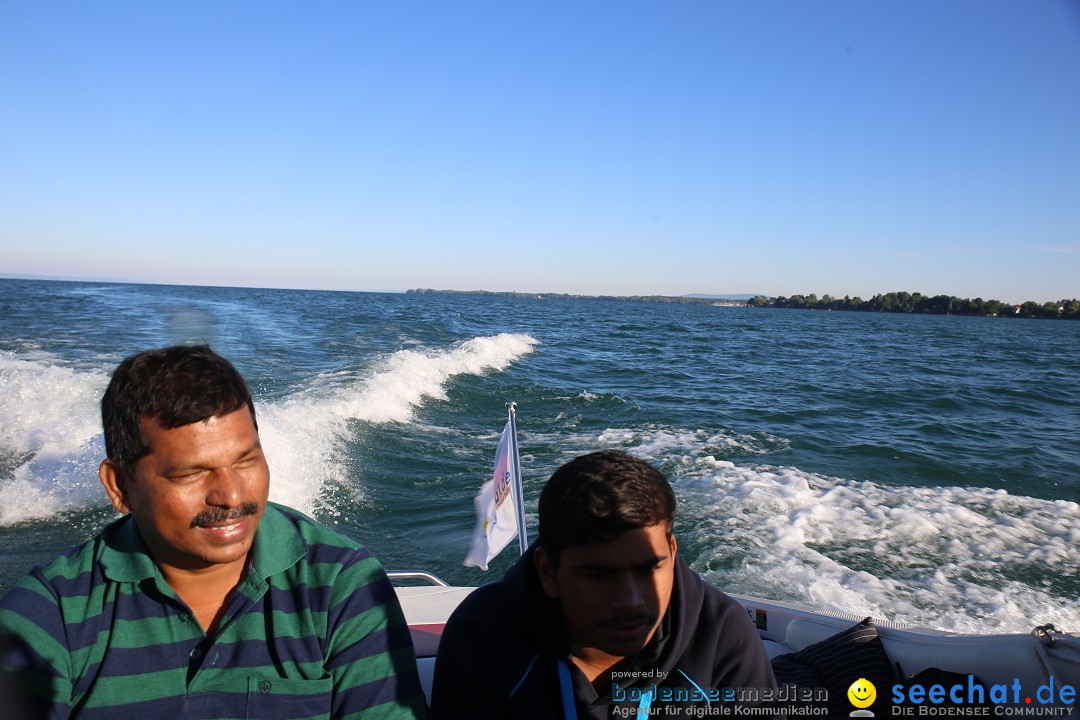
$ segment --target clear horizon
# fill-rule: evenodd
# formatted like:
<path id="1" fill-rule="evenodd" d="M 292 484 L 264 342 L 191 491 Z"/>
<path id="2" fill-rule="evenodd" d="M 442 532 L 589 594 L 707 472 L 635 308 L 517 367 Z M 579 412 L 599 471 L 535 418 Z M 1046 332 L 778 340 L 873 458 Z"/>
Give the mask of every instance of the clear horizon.
<path id="1" fill-rule="evenodd" d="M 126 279 L 62 277 L 28 274 L 24 275 L 0 273 L 0 279 L 122 284 L 171 285 L 182 287 L 211 287 L 295 291 L 346 292 L 402 294 L 418 290 L 428 290 L 436 292 L 481 293 L 559 294 L 578 295 L 585 297 L 613 296 L 606 293 L 568 293 L 540 290 L 517 291 L 513 290 L 491 290 L 483 288 L 429 288 L 413 287 L 402 289 L 365 289 L 361 290 L 329 287 L 320 288 L 302 287 L 274 287 L 255 285 L 194 284 L 186 283 L 154 282 Z M 705 299 L 738 299 L 754 297 L 759 295 L 775 298 L 779 296 L 762 293 L 685 293 L 677 295 L 661 295 L 653 293 L 629 293 L 618 297 L 697 297 Z M 1030 301 L 1042 303 L 1080 299 L 1075 297 L 1061 297 L 1039 302 L 1029 298 L 1024 300 L 1008 300 L 996 297 L 965 297 L 947 293 L 940 293 L 964 300 L 982 299 L 987 301 L 994 300 L 1012 305 L 1018 305 Z M 927 297 L 933 296 L 918 290 L 897 289 L 883 290 L 864 296 L 846 294 L 831 297 L 842 299 L 847 295 L 853 298 L 858 297 L 865 301 L 875 296 L 901 292 L 918 293 Z M 783 296 L 815 294 L 819 299 L 825 295 L 810 291 Z"/>
<path id="2" fill-rule="evenodd" d="M 0 115 L 0 274 L 170 284 L 395 292 L 418 288 L 614 295 L 748 294 L 862 296 L 899 291 L 1038 303 L 1080 297 L 1080 4 L 1066 0 L 961 0 L 951 3 L 829 1 L 799 2 L 553 3 L 524 7 L 491 2 L 390 4 L 337 2 L 313 6 L 253 3 L 40 3 L 18 0 L 0 5 L 0 82 L 8 111 Z"/>

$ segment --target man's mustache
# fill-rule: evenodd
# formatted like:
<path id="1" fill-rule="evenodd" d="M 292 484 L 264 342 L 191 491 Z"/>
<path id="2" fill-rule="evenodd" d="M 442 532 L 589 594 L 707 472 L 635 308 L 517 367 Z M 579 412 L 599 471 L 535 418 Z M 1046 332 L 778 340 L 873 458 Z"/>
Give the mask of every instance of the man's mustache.
<path id="1" fill-rule="evenodd" d="M 204 525 L 223 522 L 231 520 L 237 520 L 257 513 L 259 509 L 259 504 L 250 501 L 242 503 L 238 506 L 230 510 L 216 508 L 199 513 L 191 522 L 190 528 L 195 528 Z"/>

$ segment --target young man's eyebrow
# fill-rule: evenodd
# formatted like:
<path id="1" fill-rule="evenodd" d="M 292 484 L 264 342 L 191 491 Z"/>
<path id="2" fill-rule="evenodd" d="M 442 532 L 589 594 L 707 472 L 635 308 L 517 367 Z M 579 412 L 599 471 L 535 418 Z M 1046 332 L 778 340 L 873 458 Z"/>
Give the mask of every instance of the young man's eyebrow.
<path id="1" fill-rule="evenodd" d="M 574 564 L 574 569 L 595 572 L 613 572 L 619 570 L 626 566 L 619 564 L 583 563 Z M 667 556 L 656 555 L 630 564 L 630 568 L 639 568 L 652 567 L 668 559 Z"/>
<path id="2" fill-rule="evenodd" d="M 574 569 L 595 572 L 609 572 L 617 569 L 617 566 L 592 563 L 580 563 L 574 565 Z"/>

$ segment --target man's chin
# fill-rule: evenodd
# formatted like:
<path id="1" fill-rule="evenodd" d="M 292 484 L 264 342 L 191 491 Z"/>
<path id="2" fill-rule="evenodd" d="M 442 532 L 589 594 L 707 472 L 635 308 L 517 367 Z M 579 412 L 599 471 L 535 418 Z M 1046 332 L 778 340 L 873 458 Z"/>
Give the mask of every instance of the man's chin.
<path id="1" fill-rule="evenodd" d="M 600 642 L 596 643 L 598 648 L 611 655 L 624 657 L 635 654 L 645 647 L 651 638 L 651 627 L 638 634 L 617 633 L 614 637 L 610 633 Z"/>
<path id="2" fill-rule="evenodd" d="M 214 540 L 201 542 L 191 548 L 190 555 L 198 558 L 205 567 L 227 565 L 246 561 L 253 545 L 253 533 L 222 542 Z"/>

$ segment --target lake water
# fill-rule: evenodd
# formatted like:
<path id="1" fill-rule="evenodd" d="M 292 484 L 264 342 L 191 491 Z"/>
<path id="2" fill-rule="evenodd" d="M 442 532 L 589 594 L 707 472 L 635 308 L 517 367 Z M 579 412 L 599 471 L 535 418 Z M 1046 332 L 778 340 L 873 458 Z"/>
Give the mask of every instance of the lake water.
<path id="1" fill-rule="evenodd" d="M 1080 322 L 827 312 L 591 301 L 0 280 L 0 592 L 31 567 L 94 532 L 115 516 L 96 477 L 103 451 L 97 402 L 118 360 L 142 349 L 184 342 L 207 342 L 237 365 L 252 387 L 272 475 L 271 498 L 313 515 L 371 547 L 389 569 L 428 569 L 456 584 L 480 584 L 496 578 L 515 560 L 515 542 L 485 572 L 462 566 L 474 528 L 473 497 L 490 473 L 507 400 L 516 400 L 527 516 L 535 534 L 535 499 L 553 468 L 580 453 L 613 446 L 660 466 L 677 489 L 679 552 L 712 582 L 725 590 L 940 628 L 968 631 L 1025 631 L 1046 621 L 1077 632 L 1080 623 Z"/>

